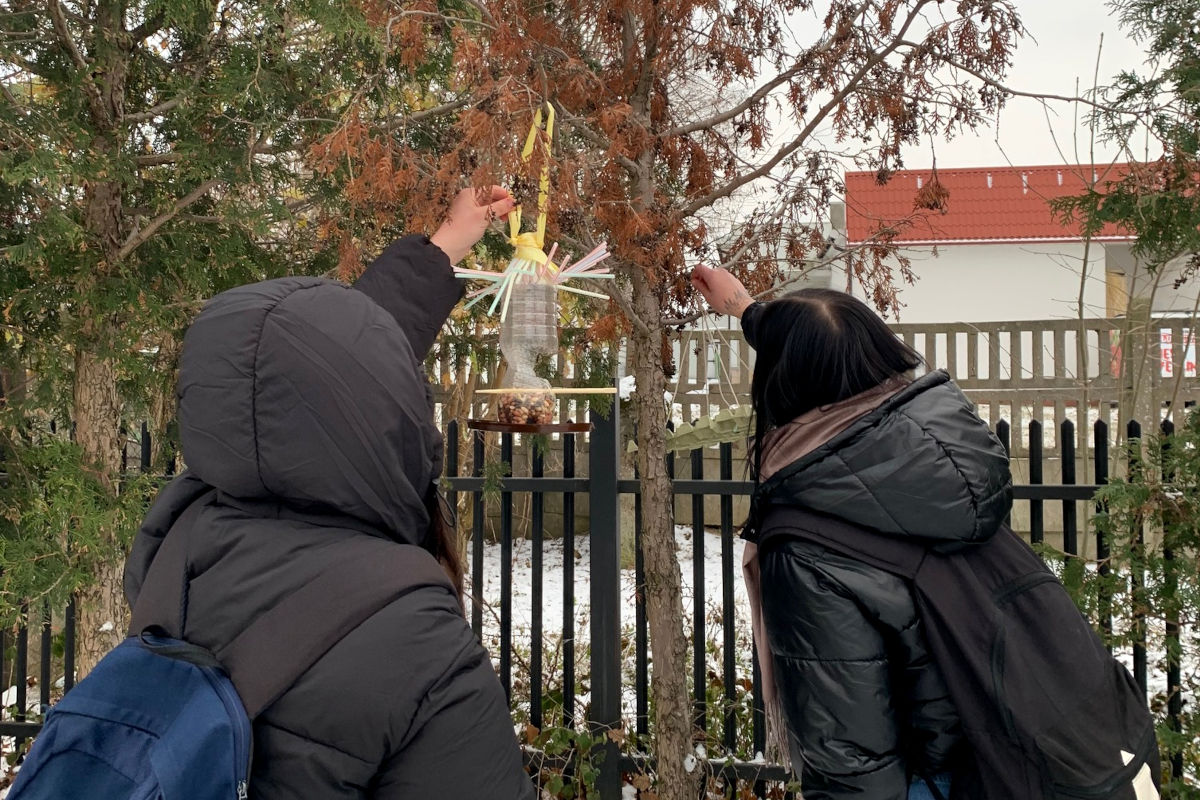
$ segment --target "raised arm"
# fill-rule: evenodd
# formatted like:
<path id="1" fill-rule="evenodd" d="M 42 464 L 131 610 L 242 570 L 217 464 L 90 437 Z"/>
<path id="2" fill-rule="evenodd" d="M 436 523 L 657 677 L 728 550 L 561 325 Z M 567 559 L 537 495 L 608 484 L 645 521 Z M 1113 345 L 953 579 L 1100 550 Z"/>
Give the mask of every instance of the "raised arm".
<path id="1" fill-rule="evenodd" d="M 462 288 L 451 267 L 462 259 L 482 236 L 491 221 L 505 217 L 516 205 L 510 194 L 500 187 L 492 187 L 489 194 L 483 195 L 470 188 L 458 194 L 445 221 L 432 237 L 407 236 L 392 243 L 353 285 L 391 313 L 406 333 L 415 356 L 421 360 L 428 353 L 437 335 L 462 294 Z"/>

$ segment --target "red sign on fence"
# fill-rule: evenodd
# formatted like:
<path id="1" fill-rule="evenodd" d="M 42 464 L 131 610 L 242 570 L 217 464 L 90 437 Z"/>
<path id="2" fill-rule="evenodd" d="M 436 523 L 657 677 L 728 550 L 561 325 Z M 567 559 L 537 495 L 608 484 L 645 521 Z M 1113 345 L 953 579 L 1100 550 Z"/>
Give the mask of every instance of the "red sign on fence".
<path id="1" fill-rule="evenodd" d="M 1160 329 L 1160 366 L 1161 376 L 1165 378 L 1174 378 L 1174 361 L 1173 336 L 1171 329 Z M 1193 378 L 1197 376 L 1196 365 L 1196 356 L 1195 339 L 1189 328 L 1183 328 L 1182 335 L 1185 343 L 1184 364 L 1184 377 Z"/>

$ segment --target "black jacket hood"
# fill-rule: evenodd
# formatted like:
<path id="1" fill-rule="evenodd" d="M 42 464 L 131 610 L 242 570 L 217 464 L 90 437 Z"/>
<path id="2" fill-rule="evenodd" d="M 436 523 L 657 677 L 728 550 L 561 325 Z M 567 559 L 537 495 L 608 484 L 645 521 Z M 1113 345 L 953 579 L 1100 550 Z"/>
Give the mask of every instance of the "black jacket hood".
<path id="1" fill-rule="evenodd" d="M 760 487 L 756 501 L 761 513 L 770 505 L 795 505 L 889 535 L 917 538 L 938 543 L 968 543 L 984 541 L 995 533 L 1011 509 L 1011 478 L 1007 453 L 945 371 L 935 371 L 915 381 L 821 447 L 778 471 Z"/>
<path id="2" fill-rule="evenodd" d="M 433 424 L 426 383 L 410 342 L 395 317 L 365 294 L 340 283 L 312 278 L 284 278 L 236 288 L 214 297 L 190 327 L 184 340 L 178 385 L 179 419 L 183 455 L 193 476 L 239 502 L 267 501 L 316 515 L 342 514 L 402 543 L 421 544 L 429 523 L 425 500 L 440 467 L 441 436 Z"/>

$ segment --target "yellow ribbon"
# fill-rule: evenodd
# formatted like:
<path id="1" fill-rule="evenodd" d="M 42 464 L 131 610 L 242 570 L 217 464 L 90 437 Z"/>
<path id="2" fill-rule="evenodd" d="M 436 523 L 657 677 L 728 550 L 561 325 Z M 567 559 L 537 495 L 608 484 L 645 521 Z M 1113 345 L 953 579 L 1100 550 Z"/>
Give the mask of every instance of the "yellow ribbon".
<path id="1" fill-rule="evenodd" d="M 522 162 L 528 162 L 545 119 L 545 154 L 546 158 L 541 170 L 538 200 L 538 217 L 536 231 L 521 233 L 521 211 L 519 207 L 509 214 L 510 235 L 509 242 L 516 250 L 514 258 L 526 260 L 538 264 L 546 264 L 551 270 L 555 268 L 544 251 L 547 220 L 547 206 L 550 184 L 550 167 L 551 145 L 555 116 L 554 107 L 549 103 L 545 103 L 545 117 L 541 108 L 537 111 L 530 129 L 522 154 Z"/>

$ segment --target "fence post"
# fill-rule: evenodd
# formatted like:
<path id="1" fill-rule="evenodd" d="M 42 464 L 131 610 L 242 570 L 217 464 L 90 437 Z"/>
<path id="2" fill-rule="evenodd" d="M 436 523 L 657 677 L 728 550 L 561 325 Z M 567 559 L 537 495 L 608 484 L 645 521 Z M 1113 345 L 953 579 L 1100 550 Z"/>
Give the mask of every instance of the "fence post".
<path id="1" fill-rule="evenodd" d="M 1131 591 L 1133 602 L 1134 641 L 1133 648 L 1134 676 L 1143 694 L 1147 694 L 1148 680 L 1147 649 L 1145 615 L 1146 602 L 1145 583 L 1145 548 L 1143 522 L 1139 515 L 1135 523 L 1131 581 Z M 1128 476 L 1131 483 L 1141 479 L 1141 442 L 1142 432 L 1140 424 L 1135 420 L 1130 420 L 1127 425 L 1127 432 L 1126 436 L 1129 450 Z"/>
<path id="2" fill-rule="evenodd" d="M 589 720 L 593 734 L 619 729 L 621 722 L 620 582 L 619 501 L 618 487 L 619 467 L 618 439 L 619 429 L 619 403 L 614 403 L 607 419 L 594 409 L 590 413 L 593 428 L 589 455 L 591 570 L 590 598 L 591 602 L 591 650 L 592 694 Z M 601 756 L 596 786 L 600 800 L 618 800 L 621 796 L 619 751 L 615 742 L 606 736 L 598 749 Z"/>
<path id="3" fill-rule="evenodd" d="M 1173 732 L 1178 733 L 1182 730 L 1182 667 L 1180 659 L 1182 626 L 1181 621 L 1181 606 L 1178 590 L 1178 566 L 1176 562 L 1174 542 L 1175 534 L 1167 520 L 1162 519 L 1163 540 L 1164 584 L 1165 648 L 1167 659 L 1167 724 Z M 1173 483 L 1175 477 L 1167 462 L 1175 429 L 1174 423 L 1168 419 L 1161 423 L 1162 442 L 1163 480 L 1168 485 Z M 1170 760 L 1170 777 L 1177 780 L 1183 776 L 1183 754 L 1181 748 L 1171 747 Z"/>
<path id="4" fill-rule="evenodd" d="M 1001 418 L 996 425 L 995 433 L 1001 444 L 1007 458 L 1011 459 L 1011 431 L 1009 422 Z M 1007 526 L 1011 527 L 1012 523 L 1011 504 L 1009 510 L 1006 514 L 1004 522 Z"/>
<path id="5" fill-rule="evenodd" d="M 567 491 L 563 496 L 563 551 L 564 555 L 563 606 L 562 628 L 563 634 L 563 727 L 574 728 L 575 722 L 575 624 L 574 600 L 575 564 L 573 555 L 575 551 L 575 494 Z M 563 436 L 563 477 L 569 479 L 575 478 L 575 465 L 576 445 L 575 434 L 569 433 Z"/>
<path id="6" fill-rule="evenodd" d="M 1032 485 L 1043 485 L 1043 423 L 1037 420 L 1029 422 L 1029 480 Z M 1030 504 L 1030 539 L 1033 544 L 1043 543 L 1044 535 L 1043 499 L 1031 499 Z"/>
<path id="7" fill-rule="evenodd" d="M 20 620 L 17 638 L 14 672 L 14 678 L 16 689 L 16 711 L 14 715 L 15 720 L 22 722 L 27 721 L 28 659 L 28 603 L 23 603 L 20 610 Z M 26 736 L 17 736 L 15 742 L 16 752 L 22 757 Z"/>
<path id="8" fill-rule="evenodd" d="M 471 579 L 472 609 L 471 624 L 476 638 L 482 641 L 482 629 L 484 586 L 484 525 L 485 507 L 482 489 L 472 492 L 472 554 Z M 472 477 L 483 477 L 484 469 L 485 449 L 484 432 L 476 429 L 473 433 Z"/>
<path id="9" fill-rule="evenodd" d="M 1102 628 L 1107 635 L 1106 646 L 1111 654 L 1112 648 L 1113 624 L 1111 591 L 1107 583 L 1111 571 L 1109 542 L 1102 529 L 1097 525 L 1096 535 L 1097 561 L 1102 582 L 1099 597 L 1100 623 Z M 1109 440 L 1108 425 L 1099 419 L 1094 426 L 1094 478 L 1096 485 L 1103 487 L 1109 483 Z M 1108 510 L 1103 502 L 1097 502 L 1096 507 L 1097 514 L 1103 514 Z"/>
<path id="10" fill-rule="evenodd" d="M 530 723 L 540 730 L 543 725 L 542 649 L 543 645 L 543 605 L 544 494 L 539 490 L 531 494 L 532 557 L 531 570 L 531 612 L 532 616 L 530 666 Z M 531 478 L 538 479 L 544 477 L 544 456 L 540 443 L 532 441 Z"/>
<path id="11" fill-rule="evenodd" d="M 727 755 L 733 755 L 736 748 L 736 716 L 734 706 L 736 695 L 736 678 L 734 614 L 735 603 L 734 588 L 734 541 L 733 496 L 728 494 L 722 494 L 720 500 L 720 511 L 722 554 L 723 662 L 725 702 L 723 729 L 723 738 Z M 733 481 L 733 459 L 732 444 L 727 442 L 720 445 L 720 476 L 722 481 Z"/>
<path id="12" fill-rule="evenodd" d="M 707 731 L 707 673 L 705 633 L 706 629 L 705 564 L 705 495 L 698 490 L 692 497 L 693 579 L 692 583 L 693 607 L 693 726 L 702 731 Z M 691 479 L 704 480 L 704 449 L 697 448 L 691 451 Z"/>
<path id="13" fill-rule="evenodd" d="M 1067 419 L 1060 423 L 1059 446 L 1061 470 L 1061 484 L 1067 486 L 1076 484 L 1076 437 L 1074 423 Z M 1075 499 L 1063 499 L 1062 504 L 1063 550 L 1067 555 L 1066 563 L 1073 569 L 1081 567 L 1081 563 L 1071 557 L 1079 556 L 1077 510 Z"/>
<path id="14" fill-rule="evenodd" d="M 501 587 L 500 612 L 500 651 L 499 667 L 501 680 L 506 696 L 511 704 L 512 696 L 512 623 L 513 581 L 512 567 L 513 561 L 513 494 L 511 490 L 501 489 L 500 525 L 501 529 L 501 567 L 500 571 Z M 502 475 L 507 478 L 513 475 L 513 433 L 501 433 L 501 447 Z"/>

